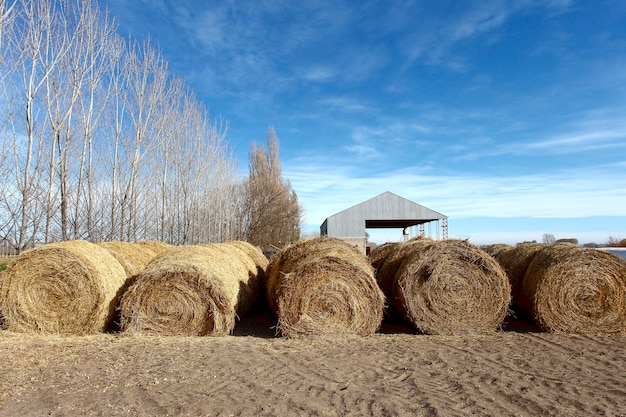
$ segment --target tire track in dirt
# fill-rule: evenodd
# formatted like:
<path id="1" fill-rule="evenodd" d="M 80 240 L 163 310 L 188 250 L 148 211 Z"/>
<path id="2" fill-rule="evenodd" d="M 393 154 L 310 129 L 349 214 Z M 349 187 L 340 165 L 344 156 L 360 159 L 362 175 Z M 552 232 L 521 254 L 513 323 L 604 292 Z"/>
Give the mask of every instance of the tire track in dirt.
<path id="1" fill-rule="evenodd" d="M 3 360 L 3 372 L 0 376 L 0 416 L 35 415 L 223 416 L 315 416 L 458 416 L 467 415 L 532 416 L 626 415 L 626 373 L 626 338 L 595 338 L 545 334 L 505 332 L 487 336 L 448 337 L 405 334 L 378 334 L 371 337 L 328 337 L 291 340 L 243 336 L 219 338 L 129 338 L 110 336 L 79 338 L 46 338 L 0 333 L 0 356 Z"/>

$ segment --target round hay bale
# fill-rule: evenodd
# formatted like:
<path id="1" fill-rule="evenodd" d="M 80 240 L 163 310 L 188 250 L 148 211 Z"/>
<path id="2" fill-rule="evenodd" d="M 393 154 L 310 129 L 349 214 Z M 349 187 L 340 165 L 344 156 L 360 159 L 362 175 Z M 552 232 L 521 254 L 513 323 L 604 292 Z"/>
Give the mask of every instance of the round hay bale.
<path id="1" fill-rule="evenodd" d="M 375 333 L 382 321 L 384 299 L 374 279 L 372 270 L 367 270 L 339 258 L 322 256 L 318 258 L 309 259 L 282 277 L 278 291 L 278 329 L 284 337 L 290 338 L 306 335 L 335 334 L 353 334 L 365 336 Z"/>
<path id="2" fill-rule="evenodd" d="M 387 242 L 373 249 L 370 254 L 370 261 L 375 270 L 376 271 L 380 270 L 384 264 L 389 255 L 395 251 L 400 244 L 399 242 Z"/>
<path id="3" fill-rule="evenodd" d="M 512 248 L 512 245 L 501 243 L 496 243 L 498 244 L 493 244 L 481 246 L 480 248 L 484 251 L 490 255 L 495 258 L 498 254 L 504 251 L 508 250 Z"/>
<path id="4" fill-rule="evenodd" d="M 120 241 L 99 242 L 97 245 L 105 249 L 119 262 L 126 272 L 128 278 L 141 272 L 145 267 L 157 254 L 149 247 L 150 246 Z"/>
<path id="5" fill-rule="evenodd" d="M 375 266 L 376 270 L 376 279 L 381 289 L 387 298 L 391 299 L 396 278 L 396 273 L 408 254 L 425 245 L 433 242 L 431 238 L 417 237 L 405 242 L 393 244 L 382 261 L 377 261 Z M 386 312 L 389 318 L 396 318 L 397 314 L 394 310 L 394 306 L 390 305 Z"/>
<path id="6" fill-rule="evenodd" d="M 278 317 L 278 329 L 284 337 L 295 337 L 303 335 L 341 333 L 365 335 L 374 333 L 381 324 L 384 304 L 384 296 L 375 281 L 373 269 L 366 256 L 355 247 L 340 239 L 324 237 L 296 242 L 273 256 L 268 267 L 268 301 L 272 310 Z"/>
<path id="7" fill-rule="evenodd" d="M 151 261 L 124 294 L 120 303 L 121 330 L 126 333 L 144 332 L 165 335 L 210 335 L 219 336 L 228 334 L 234 328 L 236 316 L 242 316 L 252 303 L 250 290 L 258 287 L 250 273 L 251 259 L 244 257 L 240 250 L 223 244 L 211 244 L 174 247 L 160 254 Z"/>
<path id="8" fill-rule="evenodd" d="M 176 246 L 165 242 L 155 241 L 149 241 L 143 240 L 135 242 L 136 245 L 142 246 L 153 251 L 157 255 Z"/>
<path id="9" fill-rule="evenodd" d="M 510 300 L 510 286 L 506 275 L 498 263 L 490 255 L 464 240 L 445 240 L 443 241 L 425 241 L 406 248 L 403 256 L 404 260 L 397 272 L 393 290 L 392 301 L 396 307 L 412 325 L 424 333 L 442 335 L 479 334 L 496 331 L 506 316 Z"/>
<path id="10" fill-rule="evenodd" d="M 249 311 L 256 302 L 260 293 L 264 278 L 265 269 L 261 268 L 249 254 L 252 253 L 250 249 L 245 247 L 241 241 L 232 241 L 223 243 L 204 244 L 202 245 L 222 252 L 232 262 L 237 262 L 243 265 L 246 269 L 249 278 L 240 280 L 240 286 L 239 303 L 237 308 L 237 312 L 240 316 Z M 264 263 L 262 259 L 258 259 L 259 262 Z M 268 259 L 263 256 L 266 262 Z"/>
<path id="11" fill-rule="evenodd" d="M 106 250 L 92 243 L 79 240 L 48 244 L 23 252 L 7 272 L 0 291 L 2 314 L 7 329 L 20 332 L 36 332 L 56 334 L 84 335 L 103 331 L 107 329 L 113 319 L 119 292 L 126 282 L 126 273 L 118 261 Z"/>
<path id="12" fill-rule="evenodd" d="M 249 243 L 244 241 L 228 241 L 227 244 L 238 248 L 247 254 L 255 263 L 261 270 L 265 271 L 269 263 L 268 259 L 263 253 L 260 248 Z"/>
<path id="13" fill-rule="evenodd" d="M 511 287 L 512 301 L 515 306 L 519 305 L 520 294 L 523 278 L 527 269 L 537 252 L 544 248 L 547 245 L 539 243 L 522 243 L 508 249 L 503 250 L 496 254 L 495 258 L 505 271 L 508 277 Z"/>
<path id="14" fill-rule="evenodd" d="M 345 241 L 334 237 L 321 236 L 316 238 L 307 239 L 298 241 L 288 246 L 271 257 L 267 270 L 267 278 L 266 285 L 267 297 L 270 308 L 275 314 L 277 311 L 276 294 L 281 276 L 290 272 L 299 264 L 304 263 L 306 258 L 317 258 L 323 256 L 335 257 L 358 265 L 367 270 L 372 268 L 370 263 L 366 256 L 359 251 L 356 247 L 351 245 Z"/>
<path id="15" fill-rule="evenodd" d="M 552 332 L 582 334 L 626 334 L 626 261 L 617 256 L 605 251 L 574 246 L 557 244 L 544 247 L 537 252 L 529 266 L 523 279 L 520 304 L 537 322 L 544 329 Z"/>

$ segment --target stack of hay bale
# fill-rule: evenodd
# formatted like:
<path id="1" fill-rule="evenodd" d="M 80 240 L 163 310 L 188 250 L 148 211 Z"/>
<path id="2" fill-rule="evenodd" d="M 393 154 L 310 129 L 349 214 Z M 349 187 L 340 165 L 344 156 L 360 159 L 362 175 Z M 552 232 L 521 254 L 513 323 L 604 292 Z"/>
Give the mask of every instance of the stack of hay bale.
<path id="1" fill-rule="evenodd" d="M 114 329 L 114 319 L 120 319 L 121 330 L 127 333 L 144 332 L 166 335 L 224 335 L 232 330 L 236 317 L 244 315 L 257 298 L 268 261 L 258 248 L 243 242 L 178 247 L 158 242 L 108 242 L 95 244 L 79 240 L 49 244 L 24 252 L 2 276 L 0 283 L 0 316 L 6 329 L 13 331 L 76 335 L 90 334 Z"/>
<path id="2" fill-rule="evenodd" d="M 514 306 L 522 313 L 527 314 L 546 331 L 564 333 L 587 334 L 626 334 L 626 261 L 617 256 L 605 251 L 580 247 L 570 244 L 543 245 L 539 244 L 521 244 L 495 255 L 497 259 L 505 269 L 513 285 Z"/>
<path id="3" fill-rule="evenodd" d="M 498 263 L 488 254 L 470 243 L 460 240 L 445 240 L 439 241 L 422 238 L 418 238 L 402 243 L 385 244 L 372 251 L 371 257 L 376 273 L 377 281 L 390 302 L 389 316 L 398 315 L 423 333 L 441 335 L 476 334 L 492 332 L 497 330 L 506 316 L 510 299 L 510 287 L 507 277 Z"/>
<path id="4" fill-rule="evenodd" d="M 373 334 L 381 324 L 384 304 L 384 297 L 375 280 L 373 269 L 367 258 L 355 247 L 340 239 L 327 237 L 297 241 L 271 257 L 268 268 L 267 295 L 270 308 L 278 318 L 277 328 L 284 337 L 295 337 L 307 335 L 336 334 L 353 334 L 365 336 Z"/>

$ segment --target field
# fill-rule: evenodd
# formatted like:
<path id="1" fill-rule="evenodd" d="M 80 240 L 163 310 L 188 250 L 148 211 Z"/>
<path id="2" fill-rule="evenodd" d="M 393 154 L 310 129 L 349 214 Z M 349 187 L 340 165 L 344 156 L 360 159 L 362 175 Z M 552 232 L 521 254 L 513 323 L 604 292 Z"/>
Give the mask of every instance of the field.
<path id="1" fill-rule="evenodd" d="M 504 331 L 488 336 L 453 337 L 417 335 L 405 327 L 385 325 L 379 333 L 369 337 L 348 336 L 287 339 L 274 337 L 274 320 L 264 314 L 242 319 L 233 335 L 222 337 L 153 337 L 106 335 L 79 337 L 34 336 L 0 331 L 0 356 L 3 362 L 0 377 L 0 416 L 371 416 L 626 416 L 626 337 L 593 337 L 549 334 L 519 323 L 508 323 Z"/>

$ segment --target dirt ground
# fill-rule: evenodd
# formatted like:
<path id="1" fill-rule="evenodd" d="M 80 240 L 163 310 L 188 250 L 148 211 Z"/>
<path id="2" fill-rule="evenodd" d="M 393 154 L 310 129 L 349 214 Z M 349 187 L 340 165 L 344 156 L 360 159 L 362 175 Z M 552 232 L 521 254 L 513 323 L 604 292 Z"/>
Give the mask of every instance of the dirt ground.
<path id="1" fill-rule="evenodd" d="M 262 315 L 242 320 L 234 334 L 226 337 L 134 337 L 110 334 L 85 337 L 36 336 L 0 331 L 0 416 L 468 416 L 626 416 L 626 337 L 592 337 L 547 334 L 530 327 L 509 325 L 504 331 L 488 336 L 447 337 L 414 334 L 408 327 L 385 325 L 380 333 L 370 337 L 330 336 L 288 340 L 274 337 L 273 319 Z"/>

